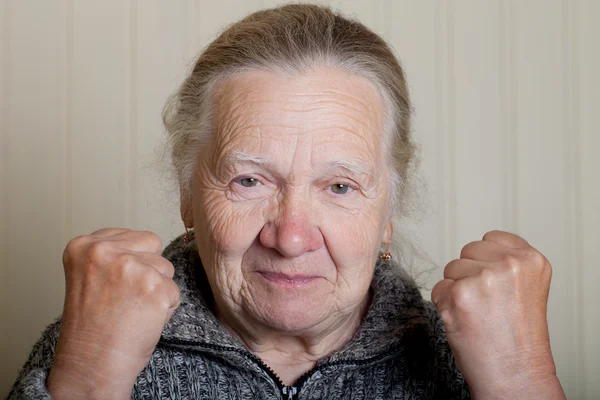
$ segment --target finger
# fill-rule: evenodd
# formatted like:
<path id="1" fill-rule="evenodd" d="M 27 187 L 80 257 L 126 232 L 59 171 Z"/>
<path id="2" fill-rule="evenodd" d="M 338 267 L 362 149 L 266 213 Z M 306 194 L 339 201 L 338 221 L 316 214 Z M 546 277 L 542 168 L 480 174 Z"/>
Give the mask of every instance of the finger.
<path id="1" fill-rule="evenodd" d="M 160 254 L 162 250 L 162 240 L 157 234 L 147 231 L 136 231 L 126 230 L 128 231 L 119 232 L 105 239 L 106 240 L 110 240 L 118 243 L 121 248 L 137 252 L 152 252 L 158 254 Z"/>
<path id="2" fill-rule="evenodd" d="M 172 279 L 165 277 L 163 278 L 166 280 L 165 285 L 165 289 L 167 292 L 169 303 L 167 317 L 165 323 L 170 319 L 174 312 L 179 306 L 181 301 L 180 296 L 181 296 L 179 287 L 177 285 Z"/>
<path id="3" fill-rule="evenodd" d="M 431 301 L 436 307 L 439 312 L 450 307 L 449 300 L 452 286 L 457 282 L 451 279 L 443 279 L 436 284 L 433 288 L 431 294 Z"/>
<path id="4" fill-rule="evenodd" d="M 447 264 L 444 270 L 444 279 L 458 280 L 463 279 L 467 277 L 476 275 L 485 269 L 492 268 L 495 262 L 486 261 L 482 261 L 469 259 L 455 259 Z"/>
<path id="5" fill-rule="evenodd" d="M 507 254 L 517 255 L 518 251 L 517 249 L 507 247 L 492 241 L 475 241 L 469 243 L 462 248 L 460 255 L 460 259 L 468 259 L 478 261 L 502 261 Z"/>
<path id="6" fill-rule="evenodd" d="M 503 231 L 495 230 L 486 233 L 483 237 L 482 240 L 496 243 L 503 246 L 515 249 L 522 249 L 529 248 L 530 244 L 524 239 L 518 235 Z"/>
<path id="7" fill-rule="evenodd" d="M 167 318 L 166 319 L 165 324 L 171 319 L 174 313 L 178 307 L 173 307 L 171 308 L 170 308 L 167 314 Z"/>
<path id="8" fill-rule="evenodd" d="M 98 238 L 105 238 L 109 237 L 126 232 L 127 232 L 131 231 L 129 229 L 121 228 L 105 228 L 94 231 L 89 235 Z"/>
<path id="9" fill-rule="evenodd" d="M 172 279 L 174 275 L 174 266 L 170 261 L 163 257 L 154 253 L 150 252 L 132 252 L 135 256 L 140 262 L 153 268 L 166 277 Z"/>
<path id="10" fill-rule="evenodd" d="M 457 314 L 455 307 L 454 298 L 456 292 L 463 281 L 456 281 L 449 279 L 444 279 L 436 284 L 432 291 L 432 302 L 434 303 L 442 321 L 447 334 L 453 334 L 460 331 L 460 313 Z"/>

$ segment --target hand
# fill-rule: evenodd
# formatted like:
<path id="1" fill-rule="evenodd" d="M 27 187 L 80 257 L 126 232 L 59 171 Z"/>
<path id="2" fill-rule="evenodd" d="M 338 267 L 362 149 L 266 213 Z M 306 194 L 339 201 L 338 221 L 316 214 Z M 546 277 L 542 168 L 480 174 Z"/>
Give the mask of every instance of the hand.
<path id="1" fill-rule="evenodd" d="M 471 242 L 462 249 L 460 259 L 451 261 L 444 270 L 444 279 L 436 284 L 432 291 L 432 300 L 439 311 L 445 327 L 448 341 L 456 360 L 457 365 L 470 387 L 473 398 L 501 399 L 565 399 L 564 394 L 557 378 L 550 347 L 546 313 L 551 276 L 551 265 L 545 257 L 520 237 L 506 232 L 493 231 L 487 233 L 481 241 Z"/>
<path id="2" fill-rule="evenodd" d="M 66 278 L 66 294 L 60 333 L 52 369 L 47 381 L 47 387 L 54 398 L 94 398 L 129 399 L 136 377 L 148 362 L 166 324 L 179 304 L 179 289 L 172 279 L 174 272 L 173 265 L 160 255 L 162 245 L 159 237 L 151 232 L 142 232 L 123 229 L 103 229 L 86 236 L 80 236 L 70 241 L 62 255 Z"/>

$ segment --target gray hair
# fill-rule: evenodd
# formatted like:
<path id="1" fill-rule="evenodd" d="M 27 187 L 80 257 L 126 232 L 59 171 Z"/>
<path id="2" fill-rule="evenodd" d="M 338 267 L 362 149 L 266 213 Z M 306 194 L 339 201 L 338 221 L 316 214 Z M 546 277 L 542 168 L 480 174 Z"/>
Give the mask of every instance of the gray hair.
<path id="1" fill-rule="evenodd" d="M 214 99 L 217 87 L 225 78 L 245 71 L 259 69 L 290 73 L 302 73 L 319 66 L 330 66 L 369 79 L 375 86 L 383 99 L 385 120 L 384 126 L 386 157 L 391 175 L 390 216 L 401 217 L 409 213 L 408 196 L 412 191 L 410 183 L 417 181 L 412 177 L 417 165 L 416 148 L 411 137 L 411 103 L 403 69 L 390 48 L 382 38 L 359 22 L 344 17 L 327 7 L 308 4 L 290 4 L 274 8 L 255 12 L 226 28 L 201 54 L 187 77 L 165 106 L 163 118 L 168 135 L 171 160 L 180 187 L 182 199 L 190 199 L 193 179 L 198 153 L 209 141 L 214 128 Z"/>

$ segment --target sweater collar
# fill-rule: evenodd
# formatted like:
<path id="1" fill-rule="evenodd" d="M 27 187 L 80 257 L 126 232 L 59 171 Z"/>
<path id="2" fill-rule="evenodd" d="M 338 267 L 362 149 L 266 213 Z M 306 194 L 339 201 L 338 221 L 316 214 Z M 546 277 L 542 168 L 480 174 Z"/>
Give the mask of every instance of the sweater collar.
<path id="1" fill-rule="evenodd" d="M 327 357 L 321 362 L 329 362 L 346 359 L 359 360 L 379 355 L 399 346 L 403 339 L 424 328 L 427 324 L 427 315 L 422 297 L 414 281 L 398 265 L 377 261 L 371 287 L 373 297 L 366 316 L 352 339 L 341 349 Z M 212 295 L 194 240 L 186 243 L 181 236 L 171 242 L 163 252 L 163 256 L 173 263 L 175 270 L 174 281 L 178 284 L 181 294 L 181 303 L 164 329 L 161 340 L 165 342 L 174 342 L 193 344 L 224 347 L 248 351 L 244 344 L 230 334 L 219 321 L 212 311 Z"/>

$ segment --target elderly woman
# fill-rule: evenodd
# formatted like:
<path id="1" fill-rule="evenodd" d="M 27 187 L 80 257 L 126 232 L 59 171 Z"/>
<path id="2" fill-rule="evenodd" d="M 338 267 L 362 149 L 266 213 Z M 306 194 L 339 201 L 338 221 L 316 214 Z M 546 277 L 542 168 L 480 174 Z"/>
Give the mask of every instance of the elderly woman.
<path id="1" fill-rule="evenodd" d="M 181 192 L 181 215 L 187 231 L 163 250 L 157 234 L 106 228 L 71 240 L 65 249 L 66 297 L 62 320 L 50 326 L 32 352 L 9 398 L 104 399 L 278 399 L 564 399 L 551 354 L 546 319 L 546 306 L 551 274 L 550 263 L 521 237 L 495 230 L 463 248 L 460 258 L 450 262 L 432 294 L 433 304 L 423 300 L 417 287 L 387 251 L 393 236 L 392 216 L 402 212 L 415 154 L 410 135 L 410 104 L 403 71 L 385 42 L 367 28 L 318 5 L 290 5 L 253 14 L 233 25 L 207 47 L 165 111 L 165 121 Z"/>

